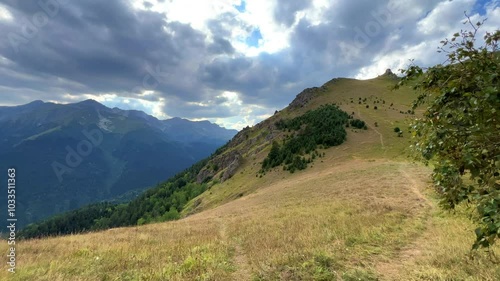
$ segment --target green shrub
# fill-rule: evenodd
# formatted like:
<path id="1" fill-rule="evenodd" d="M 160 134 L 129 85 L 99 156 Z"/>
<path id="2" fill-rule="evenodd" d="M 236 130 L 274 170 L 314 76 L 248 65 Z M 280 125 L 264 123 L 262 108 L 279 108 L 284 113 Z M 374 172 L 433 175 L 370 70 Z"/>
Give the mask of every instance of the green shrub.
<path id="1" fill-rule="evenodd" d="M 358 119 L 349 119 L 350 116 L 335 105 L 323 105 L 317 109 L 306 112 L 304 115 L 288 120 L 279 120 L 274 124 L 277 128 L 283 131 L 297 131 L 288 138 L 284 139 L 281 145 L 275 140 L 268 155 L 262 163 L 261 174 L 268 170 L 285 163 L 285 169 L 292 173 L 307 168 L 307 164 L 312 162 L 315 156 L 305 157 L 301 156 L 305 154 L 310 154 L 315 155 L 316 148 L 321 147 L 326 148 L 338 145 L 344 142 L 347 134 L 344 128 L 350 125 L 361 128 L 367 124 Z"/>
<path id="2" fill-rule="evenodd" d="M 352 119 L 354 120 L 350 120 L 350 124 L 351 126 L 359 129 L 363 129 L 366 125 L 364 121 L 357 119 Z"/>

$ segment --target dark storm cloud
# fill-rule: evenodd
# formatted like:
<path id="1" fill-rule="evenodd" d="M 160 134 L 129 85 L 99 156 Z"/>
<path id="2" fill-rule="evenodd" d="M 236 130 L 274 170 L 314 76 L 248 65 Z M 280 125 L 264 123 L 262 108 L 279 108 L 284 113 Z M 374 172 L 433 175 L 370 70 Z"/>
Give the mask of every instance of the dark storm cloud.
<path id="1" fill-rule="evenodd" d="M 235 50 L 231 43 L 227 40 L 223 38 L 219 37 L 215 38 L 213 43 L 208 47 L 208 51 L 211 53 L 216 54 L 232 54 L 236 51 Z"/>
<path id="2" fill-rule="evenodd" d="M 14 44 L 19 50 L 14 49 L 12 41 L 3 39 L 0 43 L 0 54 L 14 63 L 9 68 L 12 73 L 17 72 L 38 77 L 60 77 L 87 86 L 87 92 L 128 92 L 138 86 L 142 86 L 144 78 L 151 70 L 159 66 L 164 74 L 173 77 L 177 75 L 176 68 L 186 60 L 202 55 L 206 47 L 204 41 L 205 35 L 187 25 L 179 23 L 166 23 L 163 14 L 147 11 L 135 11 L 123 1 L 115 0 L 113 1 L 84 1 L 74 2 L 59 6 L 57 14 L 49 19 L 46 25 L 38 29 L 37 33 L 26 42 Z M 3 1 L 10 9 L 16 18 L 31 19 L 33 14 L 43 11 L 34 1 Z M 14 34 L 25 37 L 23 31 L 25 22 L 19 21 L 10 24 L 3 22 L 1 28 L 8 34 Z M 158 83 L 157 90 L 167 93 L 171 91 L 182 94 L 189 98 L 189 90 L 183 85 L 169 85 L 165 83 Z M 217 46 L 224 51 L 231 51 L 230 46 L 220 39 Z M 25 84 L 27 79 L 10 77 L 11 83 Z M 42 91 L 48 88 L 33 80 L 32 86 Z M 78 92 L 82 90 L 71 86 L 68 90 Z"/>
<path id="3" fill-rule="evenodd" d="M 411 1 L 411 9 L 418 11 L 410 16 L 405 15 L 405 2 L 392 9 L 387 8 L 389 1 L 360 1 L 334 2 L 328 10 L 323 11 L 324 19 L 318 23 L 306 18 L 301 19 L 291 32 L 290 47 L 273 54 L 262 53 L 252 58 L 237 52 L 229 40 L 233 25 L 251 31 L 256 27 L 247 25 L 231 12 L 220 15 L 206 23 L 212 38 L 186 24 L 167 21 L 167 15 L 149 10 L 139 12 L 122 0 L 109 0 L 65 1 L 56 8 L 49 5 L 48 12 L 35 1 L 0 0 L 15 18 L 14 22 L 0 21 L 0 28 L 4 35 L 0 40 L 0 100 L 4 103 L 23 103 L 36 99 L 70 101 L 66 95 L 116 93 L 123 97 L 132 97 L 154 101 L 165 98 L 165 113 L 171 116 L 198 118 L 235 116 L 239 112 L 223 105 L 228 100 L 218 97 L 222 91 L 237 91 L 243 103 L 264 106 L 271 110 L 283 108 L 305 87 L 319 86 L 334 77 L 356 75 L 361 67 L 369 65 L 376 56 L 397 50 L 404 44 L 416 44 L 423 39 L 417 36 L 415 23 L 436 6 L 439 1 Z M 276 21 L 284 26 L 290 26 L 294 23 L 297 12 L 309 8 L 312 1 L 291 1 L 279 0 L 273 13 Z M 46 14 L 47 22 L 30 33 L 30 27 L 41 12 Z M 143 90 L 154 90 L 157 95 L 139 96 Z M 399 39 L 387 46 L 387 41 L 391 36 Z M 60 3 L 55 0 L 42 0 L 43 3 Z M 150 2 L 143 1 L 144 7 L 150 7 Z M 17 42 L 11 38 L 25 38 Z"/>

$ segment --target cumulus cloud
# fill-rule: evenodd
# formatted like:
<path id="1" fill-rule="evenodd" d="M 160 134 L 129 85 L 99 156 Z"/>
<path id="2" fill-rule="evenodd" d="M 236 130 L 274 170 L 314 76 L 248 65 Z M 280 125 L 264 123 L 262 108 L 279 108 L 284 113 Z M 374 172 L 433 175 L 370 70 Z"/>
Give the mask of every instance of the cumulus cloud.
<path id="1" fill-rule="evenodd" d="M 441 62 L 442 57 L 436 56 L 435 49 L 443 38 L 462 28 L 463 11 L 467 10 L 475 21 L 488 17 L 484 31 L 500 27 L 500 12 L 499 1 L 467 0 L 444 1 L 395 0 L 373 1 L 369 0 L 355 1 L 306 0 L 296 1 L 274 0 L 222 0 L 212 1 L 190 0 L 134 0 L 84 1 L 50 0 L 32 1 L 0 0 L 0 28 L 4 35 L 0 40 L 0 106 L 26 103 L 36 99 L 65 103 L 93 98 L 109 106 L 140 109 L 161 118 L 178 116 L 195 120 L 208 119 L 230 127 L 241 128 L 259 121 L 286 105 L 305 87 L 318 86 L 334 77 L 372 78 L 384 72 L 386 68 L 399 69 L 412 58 L 425 65 Z"/>

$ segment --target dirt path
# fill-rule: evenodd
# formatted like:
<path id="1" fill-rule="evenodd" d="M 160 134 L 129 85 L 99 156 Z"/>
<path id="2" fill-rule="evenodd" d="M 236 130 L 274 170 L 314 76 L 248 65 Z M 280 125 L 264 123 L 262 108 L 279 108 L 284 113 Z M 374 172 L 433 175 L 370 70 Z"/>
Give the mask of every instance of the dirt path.
<path id="1" fill-rule="evenodd" d="M 425 244 L 426 236 L 426 231 L 430 228 L 431 221 L 429 218 L 431 210 L 435 207 L 427 197 L 422 194 L 421 189 L 424 184 L 423 182 L 418 182 L 411 174 L 406 171 L 409 165 L 402 165 L 399 169 L 400 173 L 406 178 L 408 183 L 410 183 L 409 188 L 425 205 L 422 206 L 422 213 L 415 219 L 420 220 L 424 223 L 424 228 L 413 241 L 398 252 L 394 258 L 387 262 L 381 262 L 376 265 L 377 272 L 384 278 L 380 280 L 402 280 L 403 275 L 402 274 L 405 266 L 413 261 L 422 254 L 421 245 Z"/>
<path id="2" fill-rule="evenodd" d="M 236 269 L 236 270 L 233 274 L 233 280 L 251 280 L 251 271 L 247 257 L 243 250 L 239 244 L 235 244 L 234 265 L 235 263 Z"/>
<path id="3" fill-rule="evenodd" d="M 383 149 L 385 148 L 384 143 L 382 132 L 381 134 L 378 130 L 371 126 L 367 125 L 369 128 L 373 129 L 375 133 L 377 133 L 380 137 L 380 141 Z"/>
<path id="4" fill-rule="evenodd" d="M 383 136 L 383 134 L 379 132 L 376 128 L 371 126 L 366 123 L 367 127 L 368 127 L 373 130 L 373 131 L 379 135 L 382 148 L 385 149 L 384 141 Z M 357 112 L 360 119 L 362 119 L 362 116 L 359 109 L 359 105 L 357 108 Z"/>
<path id="5" fill-rule="evenodd" d="M 400 171 L 410 183 L 411 183 L 410 188 L 413 193 L 417 195 L 417 197 L 426 203 L 426 204 L 429 208 L 433 208 L 434 206 L 428 198 L 421 193 L 419 186 L 423 184 L 417 182 L 414 177 L 413 177 L 409 174 L 408 173 L 405 168 L 406 164 L 405 166 L 400 167 Z"/>
<path id="6" fill-rule="evenodd" d="M 232 280 L 251 280 L 251 271 L 247 257 L 239 243 L 235 241 L 231 241 L 227 234 L 227 225 L 222 218 L 217 219 L 218 223 L 219 221 L 220 227 L 219 234 L 222 240 L 232 244 L 235 250 L 233 258 L 233 262 L 236 270 L 232 275 Z"/>

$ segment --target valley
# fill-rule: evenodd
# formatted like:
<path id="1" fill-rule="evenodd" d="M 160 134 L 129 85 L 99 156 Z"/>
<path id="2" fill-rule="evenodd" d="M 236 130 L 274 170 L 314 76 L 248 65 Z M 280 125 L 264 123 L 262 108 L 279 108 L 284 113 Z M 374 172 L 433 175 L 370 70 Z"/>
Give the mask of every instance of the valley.
<path id="1" fill-rule="evenodd" d="M 18 183 L 22 188 L 18 189 L 18 211 L 20 227 L 90 204 L 104 201 L 125 202 L 135 198 L 145 190 L 165 180 L 202 159 L 207 157 L 236 134 L 237 130 L 227 130 L 207 121 L 194 122 L 179 118 L 160 120 L 140 111 L 109 108 L 93 100 L 88 100 L 72 104 L 58 104 L 47 102 L 35 101 L 25 105 L 13 107 L 0 107 L 0 126 L 2 130 L 2 138 L 0 142 L 0 169 L 16 168 L 19 174 Z M 0 207 L 6 210 L 6 194 L 1 194 Z"/>

